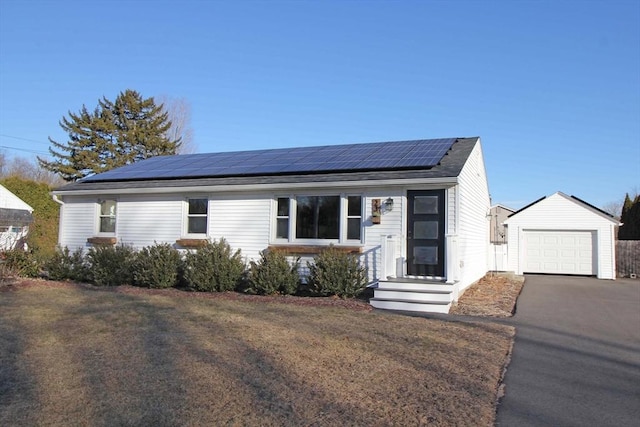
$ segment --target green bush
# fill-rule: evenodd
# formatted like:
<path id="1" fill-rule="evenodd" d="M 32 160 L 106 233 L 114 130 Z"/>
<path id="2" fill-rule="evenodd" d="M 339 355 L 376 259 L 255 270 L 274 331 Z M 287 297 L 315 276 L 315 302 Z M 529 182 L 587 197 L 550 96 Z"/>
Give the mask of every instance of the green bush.
<path id="1" fill-rule="evenodd" d="M 144 248 L 137 254 L 133 268 L 133 273 L 134 285 L 142 287 L 155 288 L 167 288 L 176 286 L 178 284 L 181 259 L 180 253 L 168 243 L 163 243 Z"/>
<path id="2" fill-rule="evenodd" d="M 0 261 L 2 265 L 3 276 L 39 277 L 39 264 L 36 258 L 32 252 L 18 249 L 14 249 L 0 252 Z"/>
<path id="3" fill-rule="evenodd" d="M 122 245 L 116 246 L 99 246 L 90 248 L 87 255 L 88 263 L 91 270 L 91 281 L 98 286 L 115 286 L 133 283 L 132 267 L 135 263 L 136 253 L 133 247 Z"/>
<path id="4" fill-rule="evenodd" d="M 0 183 L 6 188 L 33 208 L 33 216 L 34 222 L 29 225 L 29 233 L 27 237 L 27 242 L 34 254 L 42 258 L 49 258 L 55 253 L 58 236 L 59 213 L 60 205 L 53 200 L 50 194 L 51 187 L 44 183 L 28 180 L 16 176 L 0 179 Z"/>
<path id="5" fill-rule="evenodd" d="M 248 292 L 266 295 L 277 294 L 293 294 L 297 291 L 300 280 L 298 270 L 300 262 L 298 257 L 293 264 L 289 263 L 285 254 L 274 251 L 262 251 L 261 258 L 258 262 L 251 261 L 248 279 Z"/>
<path id="6" fill-rule="evenodd" d="M 343 298 L 356 296 L 364 290 L 368 282 L 368 278 L 367 269 L 359 264 L 358 258 L 355 255 L 342 252 L 331 246 L 315 257 L 313 263 L 309 262 L 307 263 L 309 270 L 308 284 L 311 291 L 319 295 L 336 295 Z"/>
<path id="7" fill-rule="evenodd" d="M 209 243 L 194 252 L 188 252 L 185 257 L 182 274 L 184 285 L 191 289 L 198 291 L 224 291 L 236 289 L 242 278 L 245 270 L 245 264 L 242 259 L 240 250 L 233 252 L 231 248 L 224 238 L 217 242 Z"/>
<path id="8" fill-rule="evenodd" d="M 91 277 L 89 266 L 85 257 L 83 249 L 79 248 L 72 253 L 68 247 L 60 248 L 58 247 L 54 255 L 47 260 L 44 265 L 48 278 L 52 280 L 71 280 L 81 282 L 89 281 Z"/>

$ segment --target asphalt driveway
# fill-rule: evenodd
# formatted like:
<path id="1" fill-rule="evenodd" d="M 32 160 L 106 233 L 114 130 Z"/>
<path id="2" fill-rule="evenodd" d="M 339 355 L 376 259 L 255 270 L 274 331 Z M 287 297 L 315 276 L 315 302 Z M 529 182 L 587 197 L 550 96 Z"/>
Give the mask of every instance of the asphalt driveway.
<path id="1" fill-rule="evenodd" d="M 640 426 L 640 280 L 622 279 L 611 281 L 582 277 L 527 275 L 522 293 L 518 300 L 516 315 L 507 322 L 517 327 L 512 359 L 505 376 L 505 395 L 498 408 L 496 426 Z"/>

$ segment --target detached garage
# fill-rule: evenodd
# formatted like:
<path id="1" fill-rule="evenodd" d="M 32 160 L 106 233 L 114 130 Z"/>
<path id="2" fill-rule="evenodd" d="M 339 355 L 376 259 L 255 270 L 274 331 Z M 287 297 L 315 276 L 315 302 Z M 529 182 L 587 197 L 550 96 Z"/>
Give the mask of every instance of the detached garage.
<path id="1" fill-rule="evenodd" d="M 508 269 L 518 274 L 531 273 L 584 275 L 595 276 L 601 279 L 615 279 L 615 227 L 619 225 L 618 221 L 607 213 L 576 197 L 557 192 L 551 196 L 542 198 L 509 216 L 505 221 L 508 237 Z"/>

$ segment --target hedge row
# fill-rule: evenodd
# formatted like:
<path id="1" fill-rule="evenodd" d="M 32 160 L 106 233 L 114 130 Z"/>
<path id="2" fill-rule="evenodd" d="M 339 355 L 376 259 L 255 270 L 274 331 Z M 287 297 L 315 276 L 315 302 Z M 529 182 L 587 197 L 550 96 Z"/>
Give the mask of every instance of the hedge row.
<path id="1" fill-rule="evenodd" d="M 283 294 L 297 294 L 301 288 L 301 279 L 299 275 L 299 258 L 290 262 L 285 254 L 272 251 L 264 251 L 259 260 L 250 262 L 247 267 L 240 250 L 233 251 L 225 239 L 207 244 L 195 251 L 187 252 L 183 255 L 169 244 L 156 244 L 137 251 L 127 245 L 92 247 L 86 253 L 81 249 L 72 252 L 67 248 L 60 248 L 46 261 L 38 263 L 35 257 L 26 252 L 18 251 L 7 251 L 0 254 L 4 275 L 9 271 L 18 276 L 37 277 L 43 269 L 44 276 L 52 280 L 69 280 L 92 283 L 99 286 L 114 286 L 127 284 L 149 288 L 180 287 L 196 291 L 215 292 L 237 290 L 260 295 Z M 364 290 L 368 281 L 367 269 L 360 265 L 356 256 L 340 252 L 332 246 L 320 253 L 312 262 L 307 263 L 310 273 L 306 280 L 307 287 L 312 294 L 326 296 L 355 297 Z"/>

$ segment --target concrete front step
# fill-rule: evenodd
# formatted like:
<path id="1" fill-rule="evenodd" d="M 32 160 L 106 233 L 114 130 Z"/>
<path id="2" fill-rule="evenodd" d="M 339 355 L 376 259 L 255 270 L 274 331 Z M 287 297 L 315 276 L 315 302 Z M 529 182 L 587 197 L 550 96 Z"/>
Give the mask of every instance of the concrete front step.
<path id="1" fill-rule="evenodd" d="M 374 308 L 401 311 L 427 312 L 428 313 L 448 313 L 451 305 L 451 303 L 434 302 L 428 302 L 422 301 L 422 302 L 402 300 L 388 300 L 376 298 L 370 299 L 370 303 Z"/>
<path id="2" fill-rule="evenodd" d="M 453 288 L 453 284 L 448 284 L 444 282 L 424 282 L 414 281 L 412 282 L 387 280 L 389 281 L 379 281 L 375 289 L 386 289 L 401 290 L 421 292 L 433 291 L 446 292 L 451 292 Z"/>
<path id="3" fill-rule="evenodd" d="M 388 288 L 378 288 L 374 290 L 374 297 L 377 298 L 387 300 L 401 300 L 423 302 L 421 301 L 438 302 L 442 302 L 447 303 L 451 302 L 452 290 L 446 290 L 422 291 Z"/>

